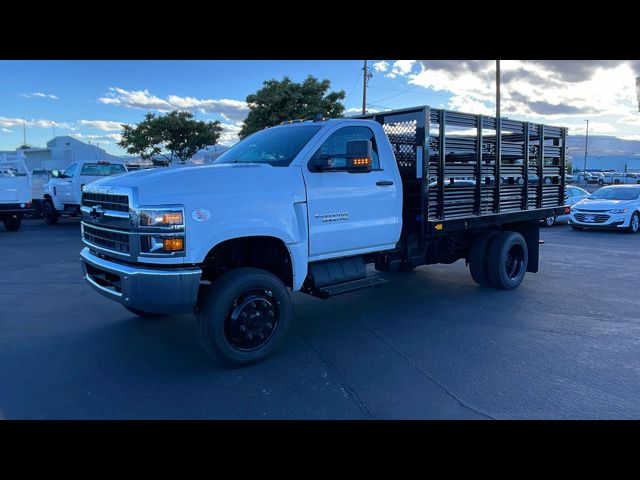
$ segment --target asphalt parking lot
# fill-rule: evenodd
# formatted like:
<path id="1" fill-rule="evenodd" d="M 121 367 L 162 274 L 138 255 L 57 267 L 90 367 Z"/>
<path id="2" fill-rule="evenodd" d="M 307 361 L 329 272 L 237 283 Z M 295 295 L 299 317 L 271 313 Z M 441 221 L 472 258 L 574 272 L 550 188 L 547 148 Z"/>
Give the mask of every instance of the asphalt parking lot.
<path id="1" fill-rule="evenodd" d="M 410 273 L 389 274 L 390 284 L 325 300 L 294 294 L 296 324 L 283 349 L 263 363 L 240 369 L 227 369 L 209 360 L 198 344 L 191 315 L 142 320 L 91 290 L 81 278 L 78 257 L 81 246 L 78 221 L 71 219 L 49 227 L 41 220 L 25 221 L 19 233 L 0 232 L 0 417 L 7 419 L 530 419 L 640 418 L 640 298 L 638 294 L 640 235 L 601 231 L 575 231 L 564 225 L 542 230 L 540 273 L 529 274 L 520 288 L 510 293 L 476 286 L 463 263 L 422 267 Z"/>

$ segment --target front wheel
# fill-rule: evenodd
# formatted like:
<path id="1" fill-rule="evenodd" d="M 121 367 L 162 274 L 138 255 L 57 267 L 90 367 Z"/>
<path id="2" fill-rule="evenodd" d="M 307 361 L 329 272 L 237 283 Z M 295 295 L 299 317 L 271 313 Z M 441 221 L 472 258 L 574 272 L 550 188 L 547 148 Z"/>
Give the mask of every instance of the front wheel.
<path id="1" fill-rule="evenodd" d="M 53 205 L 51 201 L 45 201 L 43 205 L 43 218 L 46 224 L 50 225 L 54 225 L 58 223 L 59 216 Z"/>
<path id="2" fill-rule="evenodd" d="M 243 267 L 223 274 L 211 286 L 203 287 L 199 305 L 196 313 L 198 334 L 201 345 L 209 355 L 226 363 L 237 365 L 244 365 L 254 363 L 263 359 L 273 352 L 283 341 L 292 323 L 292 313 L 290 296 L 286 287 L 278 277 L 265 270 Z"/>
<path id="3" fill-rule="evenodd" d="M 5 227 L 7 231 L 18 231 L 21 225 L 21 217 L 19 216 L 8 216 L 3 219 L 3 222 Z"/>
<path id="4" fill-rule="evenodd" d="M 630 226 L 629 224 L 628 231 L 631 233 L 637 233 L 640 229 L 640 215 L 636 211 L 632 216 L 630 222 Z"/>

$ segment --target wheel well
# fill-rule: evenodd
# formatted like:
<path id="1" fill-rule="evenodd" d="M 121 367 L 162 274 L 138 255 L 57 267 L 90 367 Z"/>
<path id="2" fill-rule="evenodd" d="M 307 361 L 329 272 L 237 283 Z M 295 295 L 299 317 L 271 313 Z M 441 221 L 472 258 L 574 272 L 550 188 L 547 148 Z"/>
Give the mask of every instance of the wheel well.
<path id="1" fill-rule="evenodd" d="M 254 236 L 235 238 L 219 243 L 208 252 L 203 263 L 203 270 L 202 279 L 212 281 L 227 271 L 241 267 L 253 267 L 269 271 L 278 277 L 288 287 L 293 287 L 293 275 L 291 258 L 288 250 L 283 241 L 275 237 L 265 236 Z"/>

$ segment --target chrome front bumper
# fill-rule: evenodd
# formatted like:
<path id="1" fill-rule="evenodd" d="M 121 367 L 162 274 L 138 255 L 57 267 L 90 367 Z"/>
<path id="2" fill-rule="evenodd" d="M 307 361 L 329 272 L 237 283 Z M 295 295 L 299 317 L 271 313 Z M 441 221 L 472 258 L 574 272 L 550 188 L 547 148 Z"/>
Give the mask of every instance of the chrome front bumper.
<path id="1" fill-rule="evenodd" d="M 172 269 L 141 268 L 122 264 L 99 257 L 90 252 L 89 248 L 84 248 L 81 252 L 81 261 L 83 274 L 88 283 L 99 293 L 128 307 L 151 313 L 169 314 L 188 313 L 193 311 L 196 303 L 202 270 L 198 268 Z"/>

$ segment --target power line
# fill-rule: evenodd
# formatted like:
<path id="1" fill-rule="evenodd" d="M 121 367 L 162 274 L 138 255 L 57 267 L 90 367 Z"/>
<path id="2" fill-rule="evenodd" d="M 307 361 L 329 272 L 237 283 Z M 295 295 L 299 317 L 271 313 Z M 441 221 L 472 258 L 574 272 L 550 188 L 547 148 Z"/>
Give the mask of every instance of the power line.
<path id="1" fill-rule="evenodd" d="M 398 93 L 382 99 L 374 100 L 377 103 L 385 101 L 403 94 L 408 92 L 418 87 L 418 85 L 415 85 L 405 90 Z"/>
<path id="2" fill-rule="evenodd" d="M 353 91 L 359 80 L 361 75 L 362 75 L 362 71 L 360 70 L 358 75 L 353 85 L 345 99 L 345 101 L 348 99 Z"/>

